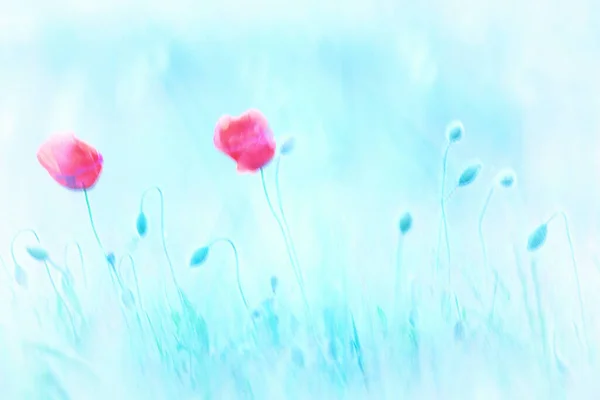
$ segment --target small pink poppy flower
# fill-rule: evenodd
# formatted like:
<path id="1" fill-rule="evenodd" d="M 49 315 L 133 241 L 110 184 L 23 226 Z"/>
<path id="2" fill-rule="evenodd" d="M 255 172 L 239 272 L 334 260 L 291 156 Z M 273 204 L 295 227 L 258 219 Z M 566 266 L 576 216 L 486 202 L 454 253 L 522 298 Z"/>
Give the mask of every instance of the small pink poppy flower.
<path id="1" fill-rule="evenodd" d="M 95 148 L 79 139 L 72 133 L 60 134 L 51 136 L 39 149 L 37 153 L 37 159 L 55 181 L 65 188 L 76 190 L 91 189 L 96 183 L 102 170 L 103 164 L 103 157 Z"/>
<path id="2" fill-rule="evenodd" d="M 238 172 L 256 172 L 268 164 L 273 158 L 275 154 L 276 143 L 272 132 L 265 117 L 257 110 L 252 109 L 247 111 L 238 117 L 234 117 L 226 115 L 220 118 L 216 125 L 214 133 L 214 144 L 217 149 L 227 155 L 236 162 Z"/>

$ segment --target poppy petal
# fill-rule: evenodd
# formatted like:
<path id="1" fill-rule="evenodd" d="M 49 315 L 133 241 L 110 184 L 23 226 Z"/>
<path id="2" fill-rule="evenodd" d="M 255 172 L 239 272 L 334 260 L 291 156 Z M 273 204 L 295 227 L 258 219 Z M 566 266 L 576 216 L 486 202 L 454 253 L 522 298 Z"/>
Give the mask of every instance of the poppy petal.
<path id="1" fill-rule="evenodd" d="M 60 173 L 60 169 L 58 165 L 57 161 L 54 157 L 51 148 L 46 144 L 39 149 L 37 154 L 37 158 L 41 165 L 52 175 L 58 173 Z"/>
<path id="2" fill-rule="evenodd" d="M 94 147 L 76 138 L 74 134 L 61 134 L 52 136 L 49 140 L 42 145 L 38 151 L 37 156 L 39 162 L 47 171 L 55 181 L 64 187 L 71 189 L 88 189 L 94 186 L 102 170 L 103 158 Z"/>
<path id="3" fill-rule="evenodd" d="M 223 116 L 218 121 L 215 128 L 213 141 L 216 148 L 231 158 L 235 161 L 239 172 L 256 171 L 268 164 L 274 158 L 276 145 L 273 134 L 269 127 L 267 120 L 258 110 L 252 109 L 247 111 L 238 117 Z"/>
<path id="4" fill-rule="evenodd" d="M 252 171 L 256 171 L 262 168 L 268 164 L 272 159 L 275 153 L 275 147 L 267 143 L 261 146 L 257 146 L 246 152 L 239 158 L 238 163 L 244 165 L 248 170 Z"/>
<path id="5" fill-rule="evenodd" d="M 238 163 L 236 168 L 237 172 L 242 173 L 251 172 L 251 169 L 250 169 L 243 164 L 239 163 Z"/>

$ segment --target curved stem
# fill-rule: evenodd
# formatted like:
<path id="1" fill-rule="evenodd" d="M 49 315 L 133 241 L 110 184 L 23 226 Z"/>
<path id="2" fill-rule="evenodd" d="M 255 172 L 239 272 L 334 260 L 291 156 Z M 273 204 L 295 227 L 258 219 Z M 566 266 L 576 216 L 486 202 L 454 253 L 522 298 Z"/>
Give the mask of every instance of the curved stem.
<path id="1" fill-rule="evenodd" d="M 114 284 L 116 279 L 119 287 L 123 287 L 119 276 L 115 268 L 108 259 L 108 254 L 103 245 L 96 228 L 93 216 L 92 208 L 90 203 L 87 189 L 83 189 L 89 219 L 92 230 L 97 243 L 102 252 L 110 272 L 110 276 L 113 284 Z"/>
<path id="2" fill-rule="evenodd" d="M 12 240 L 11 243 L 11 257 L 15 265 L 20 265 L 17 260 L 15 254 L 15 248 L 16 242 L 19 237 L 24 234 L 29 233 L 35 238 L 38 244 L 41 244 L 41 242 L 38 234 L 32 229 L 23 229 L 18 232 L 14 235 Z"/>
<path id="3" fill-rule="evenodd" d="M 249 315 L 251 317 L 251 312 L 249 305 L 245 296 L 241 282 L 239 256 L 237 248 L 233 242 L 233 241 L 228 238 L 217 238 L 212 241 L 209 245 L 209 248 L 219 242 L 223 242 L 229 245 L 233 251 L 235 260 L 235 269 L 237 285 L 240 296 Z M 252 317 L 251 320 L 253 321 Z"/>
<path id="4" fill-rule="evenodd" d="M 64 255 L 64 261 L 65 267 L 67 270 L 71 270 L 68 264 L 68 254 L 69 248 L 71 244 L 75 246 L 77 249 L 78 254 L 80 262 L 80 268 L 81 270 L 84 283 L 84 286 L 87 287 L 87 276 L 84 263 L 83 252 L 79 243 L 75 242 L 68 244 L 65 246 Z"/>
<path id="5" fill-rule="evenodd" d="M 63 268 L 53 261 L 49 259 L 47 260 L 47 264 L 54 269 L 59 272 L 63 280 L 63 285 L 62 287 L 64 295 L 65 295 L 78 315 L 80 316 L 82 320 L 85 320 L 85 314 L 84 314 L 76 292 L 74 287 L 72 275 L 68 267 Z"/>
<path id="6" fill-rule="evenodd" d="M 494 285 L 489 316 L 492 320 L 494 312 L 498 289 L 500 289 L 507 294 L 508 290 L 500 278 L 498 271 L 494 267 L 490 266 L 483 232 L 483 221 L 490 203 L 492 197 L 494 193 L 495 186 L 492 186 L 489 191 L 479 216 L 478 225 L 478 233 L 483 256 L 483 265 L 486 270 L 490 270 L 494 277 Z"/>
<path id="7" fill-rule="evenodd" d="M 140 308 L 142 308 L 142 303 L 140 287 L 138 277 L 136 270 L 135 263 L 133 257 L 129 254 L 128 254 L 120 258 L 120 260 L 118 265 L 119 273 L 121 270 L 121 266 L 125 259 L 129 259 L 131 267 L 133 276 L 134 278 L 134 283 L 136 288 L 137 300 L 138 303 Z"/>
<path id="8" fill-rule="evenodd" d="M 479 216 L 478 225 L 478 230 L 480 243 L 483 255 L 484 268 L 488 269 L 488 263 L 487 252 L 483 232 L 483 221 L 489 205 L 491 199 L 494 192 L 494 186 L 492 186 L 489 191 Z"/>
<path id="9" fill-rule="evenodd" d="M 18 262 L 15 255 L 15 245 L 18 238 L 23 234 L 27 233 L 31 233 L 36 239 L 39 244 L 40 242 L 39 237 L 35 231 L 31 229 L 23 229 L 16 233 L 13 237 L 10 248 L 11 250 L 11 256 L 14 266 L 14 278 L 17 285 L 28 289 L 28 279 L 26 271 Z M 19 282 L 17 271 L 22 271 L 25 276 L 25 286 L 21 286 L 23 282 Z M 34 313 L 35 313 L 39 323 L 41 324 L 41 320 L 38 311 L 34 307 Z"/>
<path id="10" fill-rule="evenodd" d="M 118 285 L 118 290 L 122 292 L 123 290 L 123 284 L 120 276 L 114 265 L 110 262 L 108 258 L 108 254 L 103 245 L 98 233 L 94 222 L 93 215 L 87 189 L 83 189 L 84 194 L 90 223 L 95 239 L 103 254 L 106 262 L 109 268 L 111 280 L 114 286 L 115 278 Z M 120 309 L 129 333 L 131 332 L 124 309 L 121 303 Z"/>
<path id="11" fill-rule="evenodd" d="M 58 299 L 62 304 L 67 314 L 68 319 L 72 329 L 74 337 L 77 341 L 77 332 L 73 318 L 72 314 L 67 303 L 63 298 L 59 291 L 53 278 L 50 270 L 48 262 L 44 262 L 45 269 L 50 282 L 53 289 Z"/>
<path id="12" fill-rule="evenodd" d="M 458 320 L 461 321 L 463 320 L 463 315 L 458 297 L 456 293 L 454 293 L 454 301 Z"/>
<path id="13" fill-rule="evenodd" d="M 552 336 L 552 353 L 554 361 L 554 365 L 558 373 L 562 375 L 563 371 L 561 371 L 561 366 L 565 367 L 564 366 L 564 364 L 561 358 L 558 349 L 557 340 L 557 336 L 555 332 L 554 332 Z"/>
<path id="14" fill-rule="evenodd" d="M 538 315 L 540 335 L 541 342 L 544 359 L 544 364 L 548 369 L 549 349 L 548 351 L 547 332 L 546 324 L 542 302 L 540 286 L 537 271 L 537 266 L 534 260 L 532 260 L 531 265 L 531 274 L 535 296 L 536 303 Z"/>
<path id="15" fill-rule="evenodd" d="M 444 198 L 446 176 L 447 170 L 447 159 L 450 147 L 450 142 L 446 148 L 443 161 L 442 188 L 441 205 L 442 215 L 444 226 L 444 232 L 447 256 L 448 268 L 450 271 L 450 249 L 448 227 L 445 206 L 445 196 Z"/>
<path id="16" fill-rule="evenodd" d="M 64 269 L 52 260 L 49 260 L 47 261 L 49 265 L 63 276 L 68 278 L 69 276 L 69 271 L 68 269 Z"/>
<path id="17" fill-rule="evenodd" d="M 65 300 L 62 297 L 57 287 L 50 271 L 49 263 L 46 261 L 43 262 L 48 277 L 51 285 L 55 294 L 57 298 L 62 304 L 66 310 L 73 333 L 74 337 L 77 337 L 77 334 L 72 315 Z M 15 234 L 11 243 L 11 254 L 13 261 L 15 265 L 20 265 L 17 260 L 15 254 L 15 247 L 16 241 L 22 234 L 29 233 L 35 238 L 37 244 L 41 245 L 41 241 L 36 231 L 32 229 L 25 229 L 20 231 Z"/>
<path id="18" fill-rule="evenodd" d="M 564 213 L 560 212 L 562 211 L 558 211 L 554 213 L 546 220 L 545 224 L 547 225 L 558 217 L 561 216 L 561 213 L 564 217 Z"/>
<path id="19" fill-rule="evenodd" d="M 275 181 L 276 197 L 280 214 L 281 220 L 288 243 L 291 252 L 295 263 L 296 272 L 301 283 L 304 287 L 303 277 L 299 261 L 293 240 L 291 233 L 283 207 L 281 190 L 279 180 L 281 157 L 278 157 L 276 164 L 275 173 Z"/>
<path id="20" fill-rule="evenodd" d="M 493 272 L 494 278 L 494 285 L 491 304 L 488 318 L 492 321 L 495 310 L 495 308 L 497 293 L 499 281 L 499 277 L 497 272 L 495 271 Z"/>
<path id="21" fill-rule="evenodd" d="M 164 355 L 161 346 L 161 341 L 158 336 L 155 329 L 150 317 L 149 316 L 147 312 L 144 312 L 146 319 L 156 345 L 157 349 L 159 351 L 161 358 L 161 362 Z"/>
<path id="22" fill-rule="evenodd" d="M 529 303 L 528 284 L 522 264 L 519 253 L 518 246 L 513 243 L 513 254 L 514 260 L 516 264 L 516 270 L 521 287 L 522 304 L 523 306 L 530 330 L 531 334 L 535 335 L 534 321 L 533 316 L 533 311 L 532 311 Z"/>
<path id="23" fill-rule="evenodd" d="M 24 345 L 30 348 L 43 353 L 46 355 L 52 356 L 61 361 L 70 363 L 73 367 L 77 367 L 79 371 L 88 373 L 90 377 L 96 378 L 103 388 L 107 386 L 101 379 L 99 374 L 94 370 L 93 366 L 83 359 L 77 354 L 67 349 L 59 349 L 49 344 L 29 341 L 25 341 Z"/>
<path id="24" fill-rule="evenodd" d="M 295 262 L 283 224 L 281 220 L 276 213 L 267 190 L 265 178 L 264 174 L 264 170 L 260 168 L 262 186 L 269 209 L 279 228 L 282 236 L 284 240 L 289 260 L 291 265 L 299 287 L 301 292 L 301 295 L 305 304 L 304 304 L 308 312 L 310 310 L 301 277 L 300 277 L 296 268 Z"/>
<path id="25" fill-rule="evenodd" d="M 276 198 L 283 228 L 286 236 L 287 234 L 287 239 L 290 250 L 295 263 L 295 266 L 300 283 L 304 286 L 303 277 L 299 261 L 294 244 L 291 233 L 285 214 L 283 207 L 282 198 L 279 180 L 280 167 L 281 161 L 281 155 L 277 159 L 275 167 L 275 180 Z"/>
<path id="26" fill-rule="evenodd" d="M 440 268 L 440 255 L 441 249 L 442 233 L 444 233 L 447 238 L 447 229 L 445 207 L 446 197 L 445 193 L 446 189 L 447 159 L 451 144 L 448 142 L 444 151 L 442 170 L 442 176 L 440 200 L 441 213 L 441 217 L 439 226 L 438 231 L 438 238 L 436 250 L 436 273 Z M 448 259 L 449 257 L 449 250 L 448 252 Z"/>
<path id="27" fill-rule="evenodd" d="M 289 241 L 287 237 L 285 228 L 281 220 L 276 213 L 267 190 L 265 177 L 263 168 L 260 169 L 262 187 L 269 209 L 279 228 L 284 240 L 289 260 L 296 278 L 304 305 L 311 333 L 318 345 L 319 353 L 325 358 L 322 348 L 323 347 L 316 333 L 314 325 L 311 311 L 305 291 L 302 279 L 297 268 L 292 250 L 291 249 Z M 342 377 L 341 373 L 336 366 L 336 373 L 338 377 Z"/>
<path id="28" fill-rule="evenodd" d="M 586 349 L 589 350 L 589 343 L 587 333 L 586 322 L 584 312 L 584 308 L 581 290 L 580 277 L 579 279 L 578 267 L 575 256 L 574 248 L 571 237 L 570 230 L 567 217 L 565 213 L 561 211 L 562 212 L 555 213 L 561 216 L 564 222 L 567 239 L 570 252 L 575 279 L 579 305 L 582 328 Z"/>
<path id="29" fill-rule="evenodd" d="M 102 251 L 105 257 L 107 256 L 107 252 L 105 250 L 103 245 L 96 228 L 90 203 L 87 189 L 83 189 L 84 194 L 85 198 L 88 215 L 90 223 L 92 230 L 93 233 L 97 243 Z"/>
<path id="30" fill-rule="evenodd" d="M 160 200 L 160 223 L 161 239 L 163 251 L 167 260 L 172 280 L 179 293 L 182 291 L 178 283 L 175 273 L 172 261 L 167 248 L 165 234 L 165 207 L 164 196 L 162 191 L 159 187 L 155 186 L 145 190 L 142 195 L 140 203 L 140 212 L 143 212 L 143 209 L 146 196 L 152 191 L 156 191 L 158 193 Z"/>

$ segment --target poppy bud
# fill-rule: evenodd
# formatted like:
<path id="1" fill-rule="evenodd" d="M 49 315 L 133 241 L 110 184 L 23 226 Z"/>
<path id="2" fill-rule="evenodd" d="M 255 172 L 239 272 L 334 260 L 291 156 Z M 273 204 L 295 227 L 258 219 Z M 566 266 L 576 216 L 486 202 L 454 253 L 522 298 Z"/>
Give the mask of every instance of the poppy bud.
<path id="1" fill-rule="evenodd" d="M 479 162 L 477 162 L 464 169 L 460 176 L 458 180 L 457 186 L 462 187 L 467 186 L 474 182 L 478 176 L 482 168 L 482 164 Z"/>
<path id="2" fill-rule="evenodd" d="M 29 255 L 38 261 L 42 261 L 43 262 L 48 260 L 49 258 L 49 254 L 46 250 L 41 247 L 35 246 L 28 246 L 26 249 Z"/>
<path id="3" fill-rule="evenodd" d="M 206 260 L 208 256 L 209 252 L 209 247 L 202 247 L 198 249 L 192 254 L 190 261 L 190 267 L 193 267 L 192 268 L 201 266 Z"/>
<path id="4" fill-rule="evenodd" d="M 146 235 L 147 231 L 147 219 L 144 213 L 140 212 L 137 218 L 136 223 L 136 229 L 140 237 L 144 237 Z"/>

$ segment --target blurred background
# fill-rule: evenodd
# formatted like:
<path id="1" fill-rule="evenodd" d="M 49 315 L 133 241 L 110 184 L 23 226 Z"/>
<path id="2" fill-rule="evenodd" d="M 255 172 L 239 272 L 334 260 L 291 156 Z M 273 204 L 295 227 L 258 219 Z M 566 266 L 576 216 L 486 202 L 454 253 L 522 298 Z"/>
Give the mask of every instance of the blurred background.
<path id="1" fill-rule="evenodd" d="M 90 229 L 83 194 L 68 191 L 55 184 L 35 159 L 38 147 L 51 134 L 70 130 L 99 149 L 106 161 L 103 176 L 90 195 L 97 226 L 106 247 L 120 255 L 133 251 L 149 296 L 153 280 L 163 279 L 156 259 L 165 265 L 160 247 L 158 197 L 149 197 L 145 207 L 150 231 L 148 240 L 135 245 L 135 222 L 143 189 L 157 184 L 164 190 L 167 240 L 177 269 L 194 298 L 236 296 L 231 255 L 224 248 L 199 272 L 185 269 L 192 251 L 217 236 L 228 236 L 239 246 L 243 278 L 250 303 L 257 304 L 268 292 L 270 275 L 280 275 L 284 290 L 295 290 L 281 237 L 266 205 L 258 175 L 238 175 L 232 162 L 213 148 L 212 134 L 218 116 L 258 108 L 267 116 L 276 135 L 291 134 L 297 138 L 297 150 L 282 162 L 281 182 L 284 204 L 311 294 L 315 299 L 347 275 L 359 294 L 370 293 L 373 302 L 386 302 L 394 265 L 398 217 L 407 210 L 414 216 L 414 228 L 404 242 L 405 263 L 413 271 L 431 267 L 437 239 L 444 130 L 448 122 L 459 118 L 466 128 L 465 138 L 450 149 L 447 186 L 451 188 L 462 170 L 477 159 L 485 165 L 475 184 L 455 192 L 447 207 L 452 250 L 458 262 L 476 270 L 483 260 L 477 238 L 477 218 L 494 177 L 502 168 L 513 167 L 518 177 L 517 188 L 495 193 L 483 224 L 491 260 L 508 276 L 514 265 L 513 245 L 524 251 L 528 234 L 558 209 L 567 212 L 587 294 L 599 283 L 594 262 L 597 246 L 600 192 L 597 186 L 600 144 L 600 4 L 591 0 L 553 1 L 528 0 L 482 1 L 469 0 L 391 1 L 183 1 L 5 1 L 0 5 L 0 255 L 9 260 L 11 239 L 20 228 L 36 228 L 49 252 L 59 257 L 65 244 L 75 239 L 82 245 L 88 265 L 104 268 Z M 572 272 L 564 228 L 558 220 L 550 227 L 549 245 L 542 251 L 544 288 L 556 302 L 574 301 Z M 20 259 L 41 287 L 47 285 L 36 264 Z M 15 255 L 25 258 L 26 237 Z M 272 169 L 267 170 L 268 184 L 273 185 Z"/>

